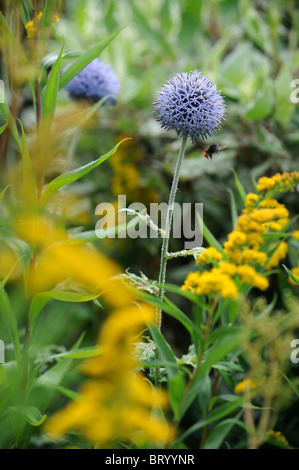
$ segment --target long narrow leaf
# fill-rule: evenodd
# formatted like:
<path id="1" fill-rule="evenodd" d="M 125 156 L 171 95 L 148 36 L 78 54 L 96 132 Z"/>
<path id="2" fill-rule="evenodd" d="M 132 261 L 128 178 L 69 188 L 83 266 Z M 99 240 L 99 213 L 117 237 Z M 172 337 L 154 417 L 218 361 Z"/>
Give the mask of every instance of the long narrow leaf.
<path id="1" fill-rule="evenodd" d="M 19 122 L 21 128 L 22 136 L 21 145 L 21 149 L 23 168 L 23 172 L 24 188 L 26 196 L 31 203 L 37 205 L 37 186 L 36 179 L 33 167 L 29 153 L 25 134 L 23 126 L 20 120 Z"/>
<path id="2" fill-rule="evenodd" d="M 42 310 L 50 299 L 53 299 L 66 302 L 85 302 L 93 300 L 99 297 L 100 294 L 95 295 L 91 295 L 71 292 L 65 291 L 56 291 L 47 291 L 39 293 L 34 297 L 31 303 L 29 311 L 29 324 L 31 329 L 35 321 Z"/>
<path id="3" fill-rule="evenodd" d="M 3 283 L 1 283 L 0 288 L 0 314 L 2 317 L 3 321 L 7 328 L 12 342 L 14 347 L 14 351 L 17 362 L 20 363 L 21 361 L 21 355 L 19 338 L 16 318 L 13 312 L 10 302 L 9 298 L 4 288 Z"/>
<path id="4" fill-rule="evenodd" d="M 234 175 L 234 176 L 236 187 L 243 202 L 244 204 L 246 199 L 246 194 L 244 189 L 239 179 L 238 178 L 236 171 L 233 169 L 231 169 Z"/>
<path id="5" fill-rule="evenodd" d="M 76 169 L 70 171 L 59 176 L 53 180 L 47 185 L 42 194 L 40 203 L 43 208 L 47 202 L 58 190 L 64 186 L 74 182 L 78 180 L 90 172 L 113 155 L 115 154 L 119 146 L 126 140 L 128 140 L 128 137 L 119 142 L 111 151 L 104 155 L 100 157 L 96 160 Z"/>
<path id="6" fill-rule="evenodd" d="M 172 350 L 167 342 L 164 337 L 156 327 L 157 326 L 151 325 L 149 323 L 148 328 L 153 339 L 156 344 L 162 359 L 162 361 L 173 363 L 177 363 L 176 358 Z M 166 368 L 169 379 L 171 379 L 175 376 L 177 372 L 175 371 L 173 367 L 171 367 L 167 366 Z"/>
<path id="7" fill-rule="evenodd" d="M 64 44 L 61 49 L 60 53 L 56 61 L 53 66 L 48 78 L 47 84 L 43 92 L 43 118 L 46 125 L 50 128 L 55 111 L 57 95 L 59 83 L 59 75 L 61 67 L 62 57 Z"/>
<path id="8" fill-rule="evenodd" d="M 115 33 L 111 35 L 107 38 L 101 41 L 95 46 L 91 49 L 83 54 L 79 57 L 72 63 L 70 65 L 64 72 L 61 77 L 59 83 L 59 89 L 63 88 L 82 70 L 91 62 L 100 55 L 105 48 L 109 45 L 126 26 L 120 29 Z"/>

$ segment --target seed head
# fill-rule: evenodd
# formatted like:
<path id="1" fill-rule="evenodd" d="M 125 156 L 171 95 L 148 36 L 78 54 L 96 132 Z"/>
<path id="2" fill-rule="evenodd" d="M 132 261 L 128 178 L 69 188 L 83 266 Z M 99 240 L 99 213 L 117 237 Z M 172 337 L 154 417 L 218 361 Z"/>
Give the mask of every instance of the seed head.
<path id="1" fill-rule="evenodd" d="M 70 81 L 65 87 L 65 88 L 73 99 L 84 99 L 94 103 L 100 100 L 106 96 L 110 95 L 105 102 L 115 104 L 119 89 L 119 82 L 117 76 L 110 66 L 98 59 L 95 59 L 89 64 Z"/>
<path id="2" fill-rule="evenodd" d="M 215 83 L 211 80 L 195 70 L 194 72 L 177 74 L 174 78 L 163 85 L 154 103 L 154 111 L 156 118 L 160 123 L 162 128 L 167 130 L 174 129 L 179 136 L 184 135 L 191 138 L 193 143 L 206 138 L 219 129 L 226 110 L 223 97 L 217 89 Z"/>

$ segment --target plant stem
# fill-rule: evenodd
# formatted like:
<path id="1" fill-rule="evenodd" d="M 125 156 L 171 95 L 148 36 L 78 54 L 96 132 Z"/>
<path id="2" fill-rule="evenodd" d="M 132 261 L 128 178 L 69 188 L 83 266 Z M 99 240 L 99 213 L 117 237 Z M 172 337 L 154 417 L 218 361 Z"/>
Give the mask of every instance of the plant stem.
<path id="1" fill-rule="evenodd" d="M 38 71 L 37 75 L 35 79 L 35 88 L 36 110 L 37 130 L 38 132 L 40 124 L 41 118 L 41 103 L 40 84 L 39 80 Z M 36 28 L 36 32 L 34 40 L 35 42 L 35 48 L 38 55 L 38 35 L 37 30 L 38 32 L 37 17 L 37 0 L 34 0 L 33 11 L 33 15 L 34 27 Z M 36 63 L 37 71 L 38 69 L 39 65 L 38 56 L 36 58 Z"/>
<path id="2" fill-rule="evenodd" d="M 163 240 L 161 251 L 160 269 L 158 282 L 159 284 L 159 291 L 158 296 L 160 300 L 162 300 L 165 292 L 164 286 L 166 277 L 166 272 L 168 257 L 168 248 L 172 221 L 174 208 L 175 198 L 177 190 L 179 179 L 181 167 L 185 152 L 187 140 L 187 136 L 183 135 L 181 145 L 176 165 L 171 188 L 168 204 L 165 225 L 165 234 Z M 161 330 L 162 318 L 162 313 L 161 309 L 157 309 L 156 316 L 156 323 L 159 330 Z"/>

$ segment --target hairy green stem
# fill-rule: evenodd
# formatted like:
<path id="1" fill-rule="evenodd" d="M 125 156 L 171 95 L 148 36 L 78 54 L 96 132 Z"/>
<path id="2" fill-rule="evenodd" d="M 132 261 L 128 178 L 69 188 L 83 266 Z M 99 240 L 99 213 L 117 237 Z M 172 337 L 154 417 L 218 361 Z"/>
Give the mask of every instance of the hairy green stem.
<path id="1" fill-rule="evenodd" d="M 160 268 L 159 277 L 158 284 L 159 282 L 159 291 L 158 296 L 160 300 L 162 300 L 165 292 L 164 286 L 166 277 L 166 272 L 168 257 L 168 249 L 174 206 L 175 200 L 179 179 L 181 167 L 185 152 L 187 140 L 187 136 L 184 135 L 182 139 L 181 145 L 176 165 L 174 174 L 169 198 L 166 218 L 165 225 L 165 232 L 162 245 L 161 252 Z M 156 324 L 159 330 L 161 330 L 162 318 L 162 314 L 161 309 L 157 309 L 156 316 Z"/>

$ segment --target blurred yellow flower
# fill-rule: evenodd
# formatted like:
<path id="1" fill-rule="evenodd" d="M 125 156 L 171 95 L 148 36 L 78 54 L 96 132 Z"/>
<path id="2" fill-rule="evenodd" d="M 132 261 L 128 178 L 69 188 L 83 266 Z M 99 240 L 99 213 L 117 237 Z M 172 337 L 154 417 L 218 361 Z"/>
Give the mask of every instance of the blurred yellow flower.
<path id="1" fill-rule="evenodd" d="M 31 39 L 36 37 L 39 25 L 43 15 L 43 12 L 41 11 L 37 14 L 36 18 L 36 22 L 35 20 L 31 20 L 25 24 L 25 28 L 27 32 L 27 38 Z M 60 20 L 59 16 L 55 14 L 53 18 L 53 22 L 56 22 L 60 21 Z"/>
<path id="2" fill-rule="evenodd" d="M 258 387 L 264 383 L 264 380 L 258 380 L 247 378 L 239 383 L 235 386 L 234 391 L 236 394 L 240 395 L 248 391 L 257 389 Z"/>
<path id="3" fill-rule="evenodd" d="M 285 258 L 288 251 L 288 244 L 285 242 L 281 242 L 276 249 L 268 262 L 266 266 L 266 270 L 269 270 L 274 268 L 278 265 L 281 260 Z"/>
<path id="4" fill-rule="evenodd" d="M 293 237 L 296 239 L 294 240 L 298 240 L 299 242 L 299 230 L 297 230 L 293 232 Z"/>
<path id="5" fill-rule="evenodd" d="M 133 299 L 133 295 L 128 289 L 123 282 L 116 278 L 121 272 L 117 264 L 90 245 L 85 245 L 80 241 L 70 237 L 64 229 L 60 228 L 49 217 L 24 214 L 15 224 L 17 235 L 37 249 L 34 266 L 32 265 L 28 274 L 30 295 L 50 289 L 60 283 L 70 279 L 83 286 L 90 292 L 98 293 L 102 292 L 105 299 L 113 306 L 125 305 Z M 115 295 L 116 290 L 118 295 Z"/>
<path id="6" fill-rule="evenodd" d="M 279 431 L 269 430 L 267 433 L 269 437 L 271 437 L 275 439 L 281 443 L 282 444 L 287 445 L 285 446 L 289 445 L 288 441 L 287 440 L 283 434 Z"/>
<path id="7" fill-rule="evenodd" d="M 136 368 L 139 364 L 133 349 L 133 341 L 139 338 L 141 329 L 148 322 L 153 322 L 155 317 L 155 309 L 147 305 L 132 304 L 124 309 L 115 311 L 105 322 L 99 338 L 99 343 L 104 349 L 103 354 L 99 357 L 88 360 L 83 367 L 83 371 L 94 378 L 81 388 L 79 399 L 68 404 L 66 408 L 56 413 L 45 425 L 45 433 L 58 437 L 73 429 L 77 429 L 97 447 L 112 447 L 113 443 L 120 440 L 131 441 L 141 445 L 147 442 L 163 444 L 168 443 L 173 436 L 173 430 L 161 416 L 159 409 L 167 407 L 168 401 L 165 391 L 154 388 Z"/>
<path id="8" fill-rule="evenodd" d="M 237 267 L 237 273 L 239 276 L 241 280 L 241 282 L 259 288 L 260 290 L 264 290 L 268 288 L 269 284 L 268 280 L 263 276 L 258 273 L 257 272 L 254 268 L 248 265 L 242 265 Z"/>

